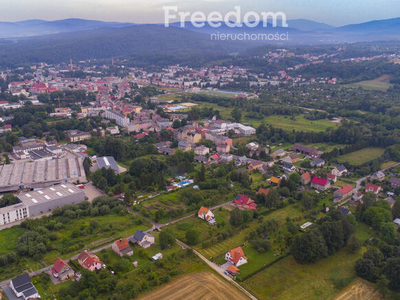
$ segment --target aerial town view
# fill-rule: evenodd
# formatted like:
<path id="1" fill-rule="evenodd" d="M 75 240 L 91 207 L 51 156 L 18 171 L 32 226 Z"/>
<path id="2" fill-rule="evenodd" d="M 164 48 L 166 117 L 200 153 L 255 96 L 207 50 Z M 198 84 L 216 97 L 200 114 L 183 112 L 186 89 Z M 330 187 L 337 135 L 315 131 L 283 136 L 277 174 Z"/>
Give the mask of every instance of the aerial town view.
<path id="1" fill-rule="evenodd" d="M 369 0 L 247 1 L 195 0 L 191 1 L 87 0 L 78 1 L 30 0 L 0 0 L 0 300 L 129 300 L 275 299 L 288 300 L 361 300 L 400 299 L 400 5 L 394 0 L 375 2 Z"/>

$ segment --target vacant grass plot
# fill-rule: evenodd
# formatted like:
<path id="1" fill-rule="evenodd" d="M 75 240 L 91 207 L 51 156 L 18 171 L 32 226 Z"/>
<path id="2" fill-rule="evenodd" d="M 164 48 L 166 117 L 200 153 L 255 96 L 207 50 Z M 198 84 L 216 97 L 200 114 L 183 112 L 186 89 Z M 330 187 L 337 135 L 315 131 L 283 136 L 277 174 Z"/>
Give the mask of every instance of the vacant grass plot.
<path id="1" fill-rule="evenodd" d="M 308 120 L 302 115 L 295 116 L 292 120 L 291 117 L 285 116 L 274 115 L 264 118 L 265 122 L 271 124 L 275 127 L 290 131 L 294 130 L 297 131 L 313 131 L 317 132 L 324 131 L 328 128 L 334 128 L 340 126 L 336 123 L 331 122 L 328 120 Z"/>
<path id="2" fill-rule="evenodd" d="M 334 255 L 320 260 L 314 264 L 302 265 L 296 262 L 294 258 L 290 256 L 278 262 L 270 267 L 246 280 L 242 284 L 246 289 L 256 297 L 260 299 L 295 299 L 299 300 L 320 299 L 331 299 L 346 285 L 356 277 L 354 266 L 356 260 L 362 255 L 362 251 L 355 254 L 349 254 L 345 248 Z"/>
<path id="3" fill-rule="evenodd" d="M 199 273 L 194 273 L 183 276 L 161 287 L 150 293 L 139 298 L 143 300 L 153 300 L 160 299 L 164 300 L 187 299 L 195 300 L 206 299 L 210 299 L 229 300 L 233 299 L 238 300 L 246 300 L 249 298 L 246 296 L 236 288 L 225 280 L 210 272 L 201 272 Z"/>
<path id="4" fill-rule="evenodd" d="M 338 157 L 339 162 L 348 162 L 355 165 L 359 165 L 377 158 L 383 154 L 385 150 L 382 148 L 372 147 L 368 147 L 370 148 L 366 148 L 347 154 Z"/>
<path id="5" fill-rule="evenodd" d="M 373 80 L 370 80 L 358 82 L 346 85 L 344 86 L 351 87 L 361 87 L 365 89 L 370 90 L 386 91 L 390 87 L 394 85 L 390 83 L 390 79 L 394 76 L 388 75 L 384 75 L 380 77 Z"/>
<path id="6" fill-rule="evenodd" d="M 15 251 L 15 247 L 18 243 L 18 240 L 21 235 L 26 231 L 25 229 L 20 227 L 21 226 L 13 226 L 13 227 L 6 229 L 2 230 L 0 236 L 0 255 L 3 255 L 13 251 Z"/>

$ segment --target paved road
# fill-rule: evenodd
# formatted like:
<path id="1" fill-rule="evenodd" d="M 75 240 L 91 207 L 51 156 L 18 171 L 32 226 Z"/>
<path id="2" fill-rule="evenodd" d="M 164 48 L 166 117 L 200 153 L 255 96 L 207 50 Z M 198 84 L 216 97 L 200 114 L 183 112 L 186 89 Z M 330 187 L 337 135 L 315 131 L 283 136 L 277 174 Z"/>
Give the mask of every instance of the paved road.
<path id="1" fill-rule="evenodd" d="M 233 280 L 231 276 L 227 276 L 224 269 L 213 262 L 210 261 L 197 251 L 184 243 L 177 239 L 176 240 L 177 244 L 180 246 L 184 249 L 188 248 L 193 250 L 194 253 L 208 265 L 217 272 L 225 279 L 229 281 L 245 294 L 251 299 L 253 300 L 257 300 L 258 299 L 254 296 L 235 281 Z"/>

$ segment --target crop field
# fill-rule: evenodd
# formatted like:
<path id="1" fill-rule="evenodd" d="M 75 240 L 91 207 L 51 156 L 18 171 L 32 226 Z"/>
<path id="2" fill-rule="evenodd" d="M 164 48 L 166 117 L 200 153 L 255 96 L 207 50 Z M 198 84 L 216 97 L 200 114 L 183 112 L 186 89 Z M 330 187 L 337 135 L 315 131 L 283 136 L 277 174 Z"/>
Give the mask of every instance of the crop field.
<path id="1" fill-rule="evenodd" d="M 141 297 L 138 299 L 145 300 L 153 300 L 160 299 L 164 300 L 187 299 L 195 300 L 206 299 L 210 299 L 229 300 L 233 299 L 238 300 L 246 300 L 249 298 L 232 285 L 218 276 L 210 272 L 201 272 L 199 273 L 192 273 L 181 277 L 157 289 L 152 292 Z"/>
<path id="2" fill-rule="evenodd" d="M 365 89 L 371 90 L 386 91 L 393 84 L 390 84 L 390 79 L 393 77 L 390 75 L 384 75 L 380 77 L 373 80 L 370 80 L 358 82 L 346 85 L 344 86 L 351 87 L 360 87 L 360 86 Z"/>
<path id="3" fill-rule="evenodd" d="M 375 289 L 374 284 L 359 278 L 357 278 L 349 284 L 349 286 L 336 297 L 335 296 L 334 300 L 377 300 L 382 299 L 382 295 Z"/>
<path id="4" fill-rule="evenodd" d="M 353 254 L 349 254 L 346 248 L 331 256 L 320 260 L 314 264 L 308 264 L 302 265 L 296 262 L 291 255 L 248 279 L 242 283 L 243 287 L 259 299 L 295 299 L 299 300 L 326 299 L 332 299 L 349 283 L 356 277 L 354 266 L 356 260 L 361 257 L 363 251 Z"/>
<path id="5" fill-rule="evenodd" d="M 377 158 L 383 154 L 385 150 L 383 148 L 369 147 L 370 148 L 365 148 L 354 152 L 343 155 L 338 157 L 339 162 L 348 162 L 355 165 L 359 165 Z"/>

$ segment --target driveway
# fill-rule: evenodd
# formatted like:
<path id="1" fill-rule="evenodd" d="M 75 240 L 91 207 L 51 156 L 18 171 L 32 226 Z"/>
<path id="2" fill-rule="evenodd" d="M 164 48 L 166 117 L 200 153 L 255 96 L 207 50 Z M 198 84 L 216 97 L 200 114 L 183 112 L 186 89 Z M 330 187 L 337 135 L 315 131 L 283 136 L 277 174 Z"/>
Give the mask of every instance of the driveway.
<path id="1" fill-rule="evenodd" d="M 8 285 L 4 287 L 3 290 L 5 294 L 9 300 L 21 300 L 21 298 L 16 297 L 15 293 L 14 293 L 10 287 L 10 285 L 9 287 Z"/>
<path id="2" fill-rule="evenodd" d="M 88 198 L 88 201 L 92 202 L 94 198 L 104 195 L 104 192 L 103 192 L 95 187 L 92 182 L 90 182 L 86 184 L 84 189 L 83 190 L 85 194 Z"/>
<path id="3" fill-rule="evenodd" d="M 227 262 L 224 264 L 219 266 L 225 270 L 227 270 L 229 266 L 233 265 L 229 262 Z"/>

